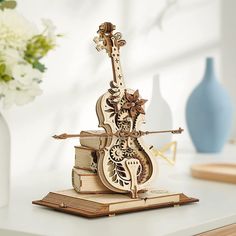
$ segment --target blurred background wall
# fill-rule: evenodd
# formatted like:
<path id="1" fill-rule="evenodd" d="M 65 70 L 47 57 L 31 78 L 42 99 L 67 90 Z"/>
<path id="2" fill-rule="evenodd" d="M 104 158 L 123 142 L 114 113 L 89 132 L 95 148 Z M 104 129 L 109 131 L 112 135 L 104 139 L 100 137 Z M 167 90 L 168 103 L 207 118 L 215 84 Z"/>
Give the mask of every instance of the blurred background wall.
<path id="1" fill-rule="evenodd" d="M 99 24 L 109 20 L 117 26 L 117 30 L 123 33 L 123 37 L 128 43 L 121 51 L 122 67 L 127 86 L 133 89 L 138 88 L 142 97 L 150 99 L 153 74 L 160 74 L 161 89 L 163 96 L 170 105 L 173 115 L 173 127 L 182 127 L 186 129 L 185 114 L 186 101 L 192 90 L 202 78 L 204 71 L 205 57 L 212 56 L 216 59 L 216 71 L 221 81 L 229 88 L 235 104 L 236 98 L 234 92 L 236 80 L 236 70 L 234 65 L 236 57 L 234 42 L 236 33 L 234 8 L 236 10 L 236 2 L 232 0 L 171 0 L 109 0 L 88 0 L 84 1 L 80 0 L 18 0 L 18 9 L 25 17 L 39 25 L 41 18 L 50 18 L 58 28 L 58 32 L 66 35 L 58 41 L 59 46 L 48 56 L 46 64 L 48 69 L 42 85 L 44 93 L 32 103 L 22 107 L 16 107 L 4 113 L 9 123 L 12 136 L 12 174 L 17 175 L 27 171 L 60 169 L 73 167 L 74 155 L 73 145 L 78 144 L 78 140 L 54 141 L 51 136 L 62 132 L 77 133 L 81 130 L 92 129 L 97 129 L 98 122 L 95 111 L 95 105 L 98 97 L 107 91 L 112 75 L 110 61 L 104 52 L 97 53 L 92 40 L 95 35 Z M 177 136 L 173 139 L 178 140 L 179 150 L 194 151 L 187 129 L 183 135 Z M 236 138 L 236 125 L 231 135 Z"/>

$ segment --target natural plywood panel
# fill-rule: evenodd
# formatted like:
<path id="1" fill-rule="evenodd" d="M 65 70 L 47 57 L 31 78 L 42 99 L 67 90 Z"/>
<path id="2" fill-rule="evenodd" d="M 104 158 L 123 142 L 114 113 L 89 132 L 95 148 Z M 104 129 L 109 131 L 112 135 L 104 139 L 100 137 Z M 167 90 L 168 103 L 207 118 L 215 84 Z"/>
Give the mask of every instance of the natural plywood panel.
<path id="1" fill-rule="evenodd" d="M 78 194 L 73 189 L 55 192 L 51 192 L 45 197 L 41 200 L 37 201 L 33 201 L 33 204 L 45 206 L 61 211 L 72 214 L 80 215 L 86 217 L 95 217 L 106 216 L 124 213 L 133 212 L 152 209 L 156 209 L 160 208 L 186 204 L 199 201 L 197 200 L 199 199 L 191 198 L 181 193 L 172 193 L 167 191 L 153 190 L 140 194 L 138 198 L 134 199 L 125 194 L 79 194 Z"/>

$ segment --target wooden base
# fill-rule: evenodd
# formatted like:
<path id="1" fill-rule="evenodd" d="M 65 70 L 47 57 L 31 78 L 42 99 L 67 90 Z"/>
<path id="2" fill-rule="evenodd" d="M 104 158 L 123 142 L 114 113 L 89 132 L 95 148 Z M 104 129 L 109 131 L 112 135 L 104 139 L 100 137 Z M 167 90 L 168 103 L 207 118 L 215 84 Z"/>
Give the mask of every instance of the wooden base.
<path id="1" fill-rule="evenodd" d="M 156 209 L 160 208 L 177 206 L 200 201 L 197 199 L 188 197 L 182 193 L 165 193 L 149 192 L 140 194 L 139 199 L 132 199 L 128 196 L 123 194 L 81 194 L 77 193 L 73 190 L 66 190 L 58 192 L 51 192 L 45 197 L 41 200 L 31 202 L 34 204 L 48 207 L 66 213 L 78 215 L 89 218 L 92 218 L 104 216 L 113 216 L 117 214 L 125 213 L 134 212 L 152 209 Z"/>

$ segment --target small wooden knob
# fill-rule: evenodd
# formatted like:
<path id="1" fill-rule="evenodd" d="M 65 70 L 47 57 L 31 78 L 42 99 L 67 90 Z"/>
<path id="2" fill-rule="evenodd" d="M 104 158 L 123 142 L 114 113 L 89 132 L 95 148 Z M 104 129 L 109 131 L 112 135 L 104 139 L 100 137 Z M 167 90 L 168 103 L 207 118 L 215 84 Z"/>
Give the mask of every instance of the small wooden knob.
<path id="1" fill-rule="evenodd" d="M 63 202 L 59 204 L 59 207 L 62 208 L 67 208 L 66 204 Z"/>

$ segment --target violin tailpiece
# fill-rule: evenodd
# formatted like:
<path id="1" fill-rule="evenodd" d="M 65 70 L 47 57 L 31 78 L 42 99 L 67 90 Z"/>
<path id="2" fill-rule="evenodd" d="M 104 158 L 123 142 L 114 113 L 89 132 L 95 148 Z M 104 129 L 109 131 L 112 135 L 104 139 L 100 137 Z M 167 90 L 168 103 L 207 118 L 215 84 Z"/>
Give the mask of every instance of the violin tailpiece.
<path id="1" fill-rule="evenodd" d="M 138 193 L 138 181 L 137 183 L 138 175 L 138 171 L 141 167 L 140 163 L 138 159 L 137 159 L 132 158 L 125 161 L 126 165 L 130 174 L 131 181 L 130 190 L 132 199 L 133 198 L 137 198 L 138 196 L 137 191 Z"/>

